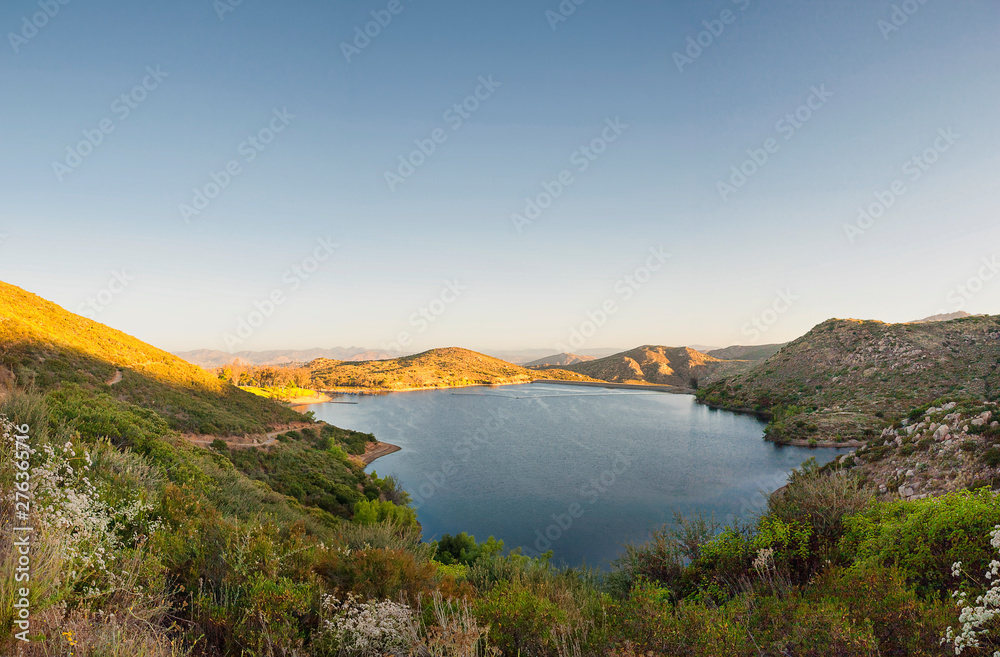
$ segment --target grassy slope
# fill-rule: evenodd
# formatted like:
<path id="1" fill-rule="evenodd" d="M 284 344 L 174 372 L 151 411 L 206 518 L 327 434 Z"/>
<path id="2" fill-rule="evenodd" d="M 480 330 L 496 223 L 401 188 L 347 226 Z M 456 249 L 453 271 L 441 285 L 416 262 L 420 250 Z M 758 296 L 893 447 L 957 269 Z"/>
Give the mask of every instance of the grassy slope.
<path id="1" fill-rule="evenodd" d="M 887 324 L 875 321 L 828 320 L 783 348 L 780 352 L 745 372 L 702 389 L 698 397 L 706 403 L 725 408 L 754 410 L 776 416 L 768 433 L 773 438 L 826 438 L 861 439 L 873 437 L 888 420 L 898 418 L 913 408 L 949 393 L 963 393 L 979 399 L 995 400 L 1000 392 L 1000 379 L 997 372 L 1000 356 L 1000 318 L 987 316 L 924 324 Z"/>
<path id="2" fill-rule="evenodd" d="M 174 429 L 217 435 L 265 432 L 269 426 L 301 419 L 299 415 L 277 403 L 250 394 L 212 377 L 202 369 L 114 329 L 66 311 L 57 305 L 9 284 L 0 283 L 0 363 L 10 369 L 22 385 L 34 384 L 41 391 L 49 391 L 68 383 L 76 383 L 87 389 L 108 392 L 120 399 L 154 410 L 166 419 Z M 120 370 L 123 379 L 112 387 L 106 384 Z"/>
<path id="3" fill-rule="evenodd" d="M 319 359 L 309 364 L 315 386 L 322 388 L 348 388 L 393 390 L 474 385 L 499 385 L 527 383 L 538 378 L 558 378 L 572 380 L 592 380 L 587 377 L 568 372 L 546 372 L 544 377 L 538 373 L 500 359 L 462 348 L 440 348 L 396 359 L 354 362 Z"/>

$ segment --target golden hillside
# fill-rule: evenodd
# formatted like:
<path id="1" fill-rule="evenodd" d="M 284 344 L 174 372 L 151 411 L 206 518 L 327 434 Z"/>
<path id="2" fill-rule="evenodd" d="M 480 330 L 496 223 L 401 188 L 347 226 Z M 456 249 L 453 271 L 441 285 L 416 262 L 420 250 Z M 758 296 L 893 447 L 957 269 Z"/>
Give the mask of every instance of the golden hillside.
<path id="1" fill-rule="evenodd" d="M 70 312 L 55 304 L 15 286 L 0 282 L 0 364 L 23 385 L 34 385 L 43 392 L 69 385 L 110 393 L 119 399 L 155 410 L 176 429 L 220 435 L 263 431 L 272 424 L 301 419 L 297 414 L 276 403 L 256 397 L 215 378 L 200 368 L 124 333 Z"/>

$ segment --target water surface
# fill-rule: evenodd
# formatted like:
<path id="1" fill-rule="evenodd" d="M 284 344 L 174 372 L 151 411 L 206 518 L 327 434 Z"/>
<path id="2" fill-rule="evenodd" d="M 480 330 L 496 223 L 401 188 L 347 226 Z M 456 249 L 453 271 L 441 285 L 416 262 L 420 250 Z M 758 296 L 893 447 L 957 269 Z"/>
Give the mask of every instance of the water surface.
<path id="1" fill-rule="evenodd" d="M 396 476 L 412 495 L 426 540 L 465 531 L 483 540 L 491 535 L 532 555 L 551 548 L 559 561 L 603 567 L 620 553 L 624 543 L 645 541 L 650 530 L 672 520 L 673 511 L 714 513 L 718 519 L 747 516 L 763 507 L 762 491 L 770 492 L 783 485 L 790 471 L 812 455 L 822 463 L 845 451 L 776 446 L 762 440 L 764 424 L 755 418 L 709 409 L 694 402 L 694 396 L 549 384 L 467 388 L 337 398 L 358 404 L 327 403 L 310 406 L 316 417 L 340 427 L 372 433 L 380 440 L 398 445 L 404 449 L 374 462 L 368 469 Z"/>

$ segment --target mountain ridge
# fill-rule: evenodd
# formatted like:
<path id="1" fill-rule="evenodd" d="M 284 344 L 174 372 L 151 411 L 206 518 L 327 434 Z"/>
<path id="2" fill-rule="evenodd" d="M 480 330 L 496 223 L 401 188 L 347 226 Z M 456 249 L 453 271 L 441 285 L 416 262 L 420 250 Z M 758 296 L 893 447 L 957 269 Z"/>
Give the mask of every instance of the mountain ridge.
<path id="1" fill-rule="evenodd" d="M 973 316 L 941 322 L 889 324 L 873 320 L 833 319 L 821 323 L 771 357 L 734 376 L 715 382 L 699 391 L 698 400 L 715 407 L 756 412 L 771 418 L 767 436 L 774 440 L 868 440 L 891 421 L 919 405 L 929 403 L 945 395 L 958 393 L 986 401 L 995 401 L 1000 393 L 1000 316 Z"/>

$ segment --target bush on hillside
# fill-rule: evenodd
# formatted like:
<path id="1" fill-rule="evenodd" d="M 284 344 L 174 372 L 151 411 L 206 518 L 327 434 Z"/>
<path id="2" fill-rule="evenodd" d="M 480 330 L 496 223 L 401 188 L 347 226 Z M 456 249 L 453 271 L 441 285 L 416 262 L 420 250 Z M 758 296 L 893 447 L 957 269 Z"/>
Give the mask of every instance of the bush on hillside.
<path id="1" fill-rule="evenodd" d="M 952 567 L 953 562 L 961 562 L 972 572 L 985 572 L 994 555 L 991 546 L 983 539 L 995 525 L 1000 524 L 1000 501 L 988 488 L 973 492 L 965 491 L 951 493 L 942 497 L 910 501 L 881 502 L 844 521 L 845 533 L 840 543 L 840 553 L 845 562 L 864 561 L 898 568 L 901 575 L 924 596 L 947 595 L 955 585 Z"/>

